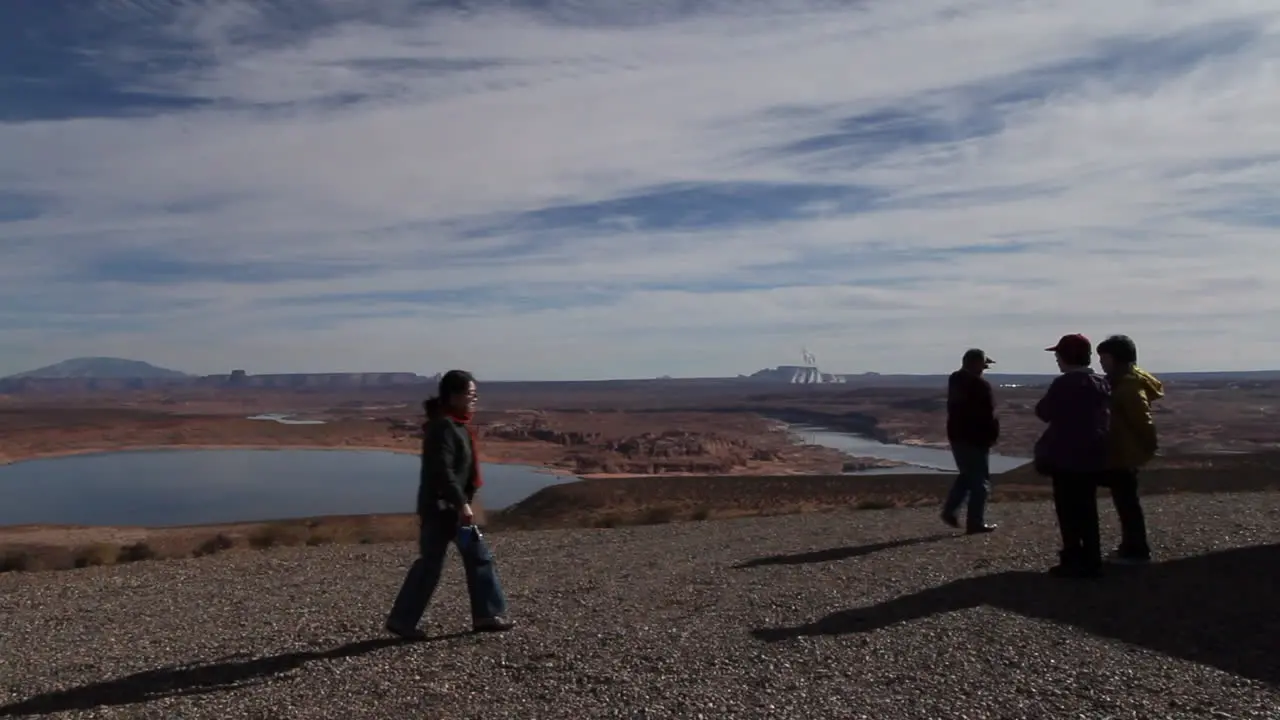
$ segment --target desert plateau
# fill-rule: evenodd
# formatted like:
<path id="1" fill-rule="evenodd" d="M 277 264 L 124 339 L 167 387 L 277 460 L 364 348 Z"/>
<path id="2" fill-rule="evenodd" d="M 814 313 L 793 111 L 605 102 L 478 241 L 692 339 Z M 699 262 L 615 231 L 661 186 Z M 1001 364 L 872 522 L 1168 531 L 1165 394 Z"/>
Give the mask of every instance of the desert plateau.
<path id="1" fill-rule="evenodd" d="M 892 446 L 945 447 L 945 377 L 876 378 L 857 383 L 800 385 L 728 379 L 541 383 L 485 383 L 478 423 L 484 461 L 534 466 L 581 480 L 544 488 L 485 519 L 493 530 L 611 526 L 849 508 L 911 507 L 935 504 L 950 476 L 900 466 L 903 462 L 807 443 L 789 424 L 834 431 Z M 419 453 L 422 399 L 432 392 L 430 383 L 404 384 L 381 375 L 359 387 L 122 387 L 114 382 L 49 382 L 0 396 L 0 459 L 7 462 L 134 449 L 356 449 Z M 1248 376 L 1219 378 L 1167 377 L 1168 396 L 1154 405 L 1163 448 L 1144 484 L 1148 493 L 1274 488 L 1278 444 L 1270 422 L 1280 394 L 1280 381 Z M 184 557 L 238 547 L 406 540 L 416 532 L 412 515 L 380 513 L 162 528 L 28 525 L 0 528 L 4 567 L 35 569 L 111 563 L 137 557 Z M 993 376 L 1003 431 L 997 452 L 1027 458 L 1041 425 L 1031 411 L 1048 378 Z M 1034 500 L 1048 497 L 1047 482 L 1024 466 L 1000 475 L 995 482 L 995 500 Z M 900 473 L 873 474 L 888 467 Z"/>

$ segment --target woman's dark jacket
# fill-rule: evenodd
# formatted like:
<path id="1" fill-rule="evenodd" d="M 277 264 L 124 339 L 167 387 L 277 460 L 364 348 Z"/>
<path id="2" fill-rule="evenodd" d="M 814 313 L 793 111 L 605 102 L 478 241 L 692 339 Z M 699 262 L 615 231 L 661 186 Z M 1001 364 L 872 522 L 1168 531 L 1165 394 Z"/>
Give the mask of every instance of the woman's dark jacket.
<path id="1" fill-rule="evenodd" d="M 1036 465 L 1052 472 L 1091 472 L 1105 469 L 1107 464 L 1110 417 L 1110 387 L 1105 377 L 1086 368 L 1066 371 L 1055 379 L 1035 408 L 1036 416 L 1049 424 L 1036 447 Z"/>
<path id="2" fill-rule="evenodd" d="M 477 467 L 475 454 L 470 435 L 466 426 L 447 416 L 430 420 L 423 426 L 423 445 L 417 508 L 419 515 L 440 510 L 442 502 L 448 509 L 456 510 L 471 502 L 476 492 Z"/>

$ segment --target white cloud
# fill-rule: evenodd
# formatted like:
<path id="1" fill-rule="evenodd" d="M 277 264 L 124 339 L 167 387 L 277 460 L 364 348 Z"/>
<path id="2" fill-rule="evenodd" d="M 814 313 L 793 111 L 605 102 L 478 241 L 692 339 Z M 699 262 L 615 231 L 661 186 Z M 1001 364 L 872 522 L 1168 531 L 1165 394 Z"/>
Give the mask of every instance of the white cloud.
<path id="1" fill-rule="evenodd" d="M 1267 289 L 1280 279 L 1272 248 L 1280 212 L 1266 208 L 1280 177 L 1280 7 L 1244 2 L 874 2 L 857 4 L 710 3 L 699 14 L 680 18 L 664 4 L 552 5 L 561 23 L 506 9 L 444 17 L 401 1 L 368 18 L 359 3 L 295 1 L 269 4 L 187 3 L 179 14 L 130 16 L 130 21 L 158 23 L 202 62 L 131 79 L 134 89 L 196 96 L 208 103 L 151 116 L 0 123 L 0 191 L 44 198 L 45 215 L 4 224 L 0 241 L 0 374 L 78 354 L 120 354 L 196 371 L 438 369 L 461 364 L 491 378 L 728 375 L 793 360 L 806 344 L 829 370 L 944 371 L 973 343 L 999 356 L 1002 370 L 1048 370 L 1042 348 L 1063 332 L 1130 332 L 1154 369 L 1275 367 L 1280 357 L 1267 331 L 1280 303 Z M 746 183 L 847 183 L 881 199 L 857 213 L 828 197 L 796 202 L 789 220 L 647 230 L 648 209 L 633 205 L 592 223 L 537 230 L 518 213 L 625 197 L 667 184 Z M 841 130 L 840 120 L 879 112 L 885 128 L 855 148 L 810 142 L 805 153 L 781 149 Z M 74 280 L 103 252 L 134 251 L 135 265 Z M 235 269 L 294 273 L 273 282 L 234 282 Z M 146 46 L 121 42 L 106 55 L 145 61 Z M 129 275 L 188 273 L 184 282 L 141 282 Z M 351 300 L 307 305 L 296 298 L 336 293 Z M 473 299 L 465 312 L 442 295 L 452 290 Z M 351 272 L 301 272 L 317 264 L 356 267 Z M 436 292 L 433 303 L 408 302 L 404 293 Z M 1014 242 L 1019 252 L 973 251 Z M 217 265 L 222 271 L 197 273 L 190 262 Z"/>

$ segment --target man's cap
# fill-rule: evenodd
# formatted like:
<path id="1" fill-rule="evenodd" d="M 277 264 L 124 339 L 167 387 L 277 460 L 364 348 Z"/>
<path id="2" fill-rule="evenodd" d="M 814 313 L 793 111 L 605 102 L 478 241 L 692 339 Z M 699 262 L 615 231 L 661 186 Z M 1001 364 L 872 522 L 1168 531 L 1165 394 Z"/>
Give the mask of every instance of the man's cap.
<path id="1" fill-rule="evenodd" d="M 995 364 L 995 361 L 988 356 L 983 350 L 976 348 L 971 348 L 964 353 L 962 360 L 963 363 L 967 363 L 980 360 L 987 366 Z"/>
<path id="2" fill-rule="evenodd" d="M 1086 355 L 1092 353 L 1092 344 L 1088 338 L 1082 334 L 1076 333 L 1062 336 L 1056 344 L 1045 349 L 1045 351 L 1065 354 Z"/>

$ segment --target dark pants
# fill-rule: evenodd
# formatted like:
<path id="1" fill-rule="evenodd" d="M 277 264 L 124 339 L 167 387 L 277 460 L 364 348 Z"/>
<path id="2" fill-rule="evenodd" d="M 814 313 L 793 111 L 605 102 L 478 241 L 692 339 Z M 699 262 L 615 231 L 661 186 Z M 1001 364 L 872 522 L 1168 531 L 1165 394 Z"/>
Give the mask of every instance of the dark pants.
<path id="1" fill-rule="evenodd" d="M 1108 471 L 1106 480 L 1121 526 L 1121 541 L 1118 548 L 1118 554 L 1125 557 L 1145 558 L 1150 556 L 1144 514 L 1138 494 L 1138 471 L 1134 469 L 1118 469 Z"/>
<path id="2" fill-rule="evenodd" d="M 1062 539 L 1061 562 L 1064 566 L 1089 570 L 1099 569 L 1102 562 L 1096 494 L 1100 478 L 1098 473 L 1082 472 L 1058 472 L 1052 476 L 1054 504 Z"/>
<path id="3" fill-rule="evenodd" d="M 402 627 L 415 627 L 420 621 L 440 580 L 447 551 L 450 545 L 456 542 L 458 527 L 457 513 L 445 511 L 429 511 L 423 515 L 419 535 L 419 557 L 410 568 L 393 606 L 388 620 Z M 497 617 L 507 613 L 506 600 L 497 575 L 492 555 L 483 539 L 468 544 L 467 550 L 461 551 L 473 621 Z"/>
<path id="4" fill-rule="evenodd" d="M 980 529 L 985 523 L 985 508 L 990 490 L 989 449 L 981 446 L 961 443 L 952 443 L 951 448 L 958 472 L 957 476 L 945 501 L 943 510 L 946 515 L 955 515 L 963 503 L 968 502 L 966 525 L 968 529 Z"/>

